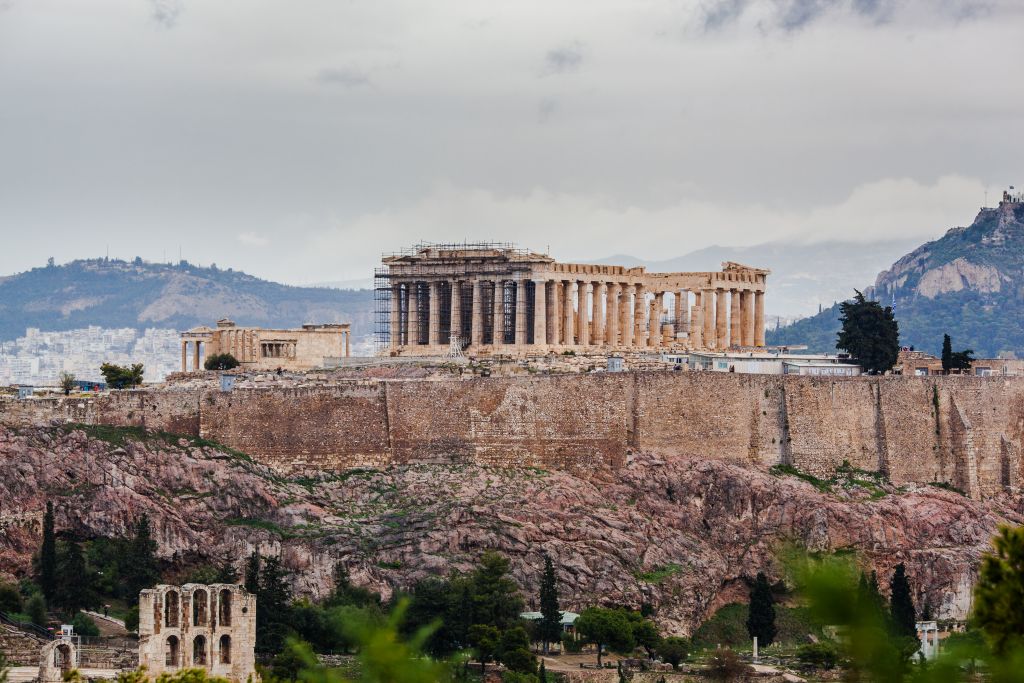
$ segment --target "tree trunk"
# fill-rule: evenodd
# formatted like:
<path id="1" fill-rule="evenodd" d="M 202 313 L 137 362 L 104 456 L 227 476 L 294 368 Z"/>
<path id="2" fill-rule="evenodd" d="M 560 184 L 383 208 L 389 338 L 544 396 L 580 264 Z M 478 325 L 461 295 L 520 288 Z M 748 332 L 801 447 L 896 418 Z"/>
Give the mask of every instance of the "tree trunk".
<path id="1" fill-rule="evenodd" d="M 598 667 L 600 668 L 602 664 L 602 644 L 597 642 L 597 659 Z"/>

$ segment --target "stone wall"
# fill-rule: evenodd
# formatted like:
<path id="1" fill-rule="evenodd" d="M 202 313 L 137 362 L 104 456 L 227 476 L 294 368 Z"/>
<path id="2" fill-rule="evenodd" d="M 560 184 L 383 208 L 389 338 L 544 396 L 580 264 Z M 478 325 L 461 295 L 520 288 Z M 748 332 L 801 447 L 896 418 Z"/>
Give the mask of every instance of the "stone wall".
<path id="1" fill-rule="evenodd" d="M 49 420 L 130 425 L 200 436 L 224 443 L 286 473 L 384 466 L 391 463 L 468 462 L 563 469 L 579 474 L 614 471 L 636 449 L 666 456 L 685 455 L 768 466 L 783 463 L 826 478 L 845 461 L 861 469 L 886 471 L 895 483 L 947 481 L 977 499 L 1020 484 L 1024 421 L 1024 378 L 944 377 L 831 378 L 664 371 L 499 377 L 460 380 L 355 380 L 322 387 L 239 389 L 229 393 L 212 390 L 138 390 L 93 398 L 10 401 L 0 405 L 0 420 L 13 424 Z"/>

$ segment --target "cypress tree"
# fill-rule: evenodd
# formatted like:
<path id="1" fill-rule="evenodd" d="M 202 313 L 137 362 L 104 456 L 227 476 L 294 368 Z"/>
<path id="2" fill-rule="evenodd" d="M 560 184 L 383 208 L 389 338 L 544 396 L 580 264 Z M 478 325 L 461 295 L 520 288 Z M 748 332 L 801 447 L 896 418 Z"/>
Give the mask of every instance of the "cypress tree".
<path id="1" fill-rule="evenodd" d="M 547 677 L 545 664 L 543 658 L 540 663 L 538 674 L 538 678 L 541 683 L 547 683 Z"/>
<path id="2" fill-rule="evenodd" d="M 248 559 L 245 566 L 244 581 L 244 589 L 251 594 L 255 595 L 259 595 L 260 577 L 260 571 L 261 559 L 258 550 L 254 550 Z"/>
<path id="3" fill-rule="evenodd" d="M 139 593 L 144 589 L 152 587 L 159 582 L 160 575 L 156 555 L 157 544 L 152 538 L 148 515 L 143 514 L 136 526 L 134 535 L 128 548 L 125 587 L 129 602 L 133 602 L 138 599 Z"/>
<path id="4" fill-rule="evenodd" d="M 904 564 L 900 563 L 896 566 L 890 583 L 891 593 L 891 602 L 890 611 L 893 628 L 896 634 L 911 637 L 916 637 L 916 613 L 911 595 L 911 591 Z"/>
<path id="5" fill-rule="evenodd" d="M 288 631 L 289 615 L 291 600 L 291 589 L 287 580 L 287 572 L 281 565 L 278 557 L 269 557 L 264 561 L 260 574 L 259 591 L 257 605 L 256 649 L 265 652 L 279 652 L 283 648 Z"/>
<path id="6" fill-rule="evenodd" d="M 949 372 L 952 367 L 952 355 L 951 338 L 949 334 L 944 334 L 941 355 L 941 363 L 944 374 L 949 374 Z"/>
<path id="7" fill-rule="evenodd" d="M 63 552 L 58 563 L 56 595 L 56 603 L 68 616 L 73 615 L 83 608 L 92 606 L 96 602 L 92 587 L 91 575 L 87 568 L 84 556 L 80 545 L 77 539 L 72 538 L 67 541 Z"/>
<path id="8" fill-rule="evenodd" d="M 748 633 L 752 638 L 757 636 L 759 646 L 764 647 L 769 645 L 773 642 L 777 632 L 775 621 L 774 601 L 769 583 L 764 573 L 758 572 L 754 586 L 751 592 L 747 626 Z"/>
<path id="9" fill-rule="evenodd" d="M 57 555 L 54 522 L 54 514 L 52 502 L 47 501 L 43 524 L 43 538 L 40 550 L 38 570 L 38 582 L 44 596 L 48 602 L 53 602 L 56 594 L 57 576 Z"/>
<path id="10" fill-rule="evenodd" d="M 539 595 L 541 617 L 538 634 L 543 642 L 545 654 L 547 653 L 551 642 L 555 642 L 560 639 L 562 630 L 556 580 L 553 564 L 549 556 L 545 555 L 545 564 Z"/>

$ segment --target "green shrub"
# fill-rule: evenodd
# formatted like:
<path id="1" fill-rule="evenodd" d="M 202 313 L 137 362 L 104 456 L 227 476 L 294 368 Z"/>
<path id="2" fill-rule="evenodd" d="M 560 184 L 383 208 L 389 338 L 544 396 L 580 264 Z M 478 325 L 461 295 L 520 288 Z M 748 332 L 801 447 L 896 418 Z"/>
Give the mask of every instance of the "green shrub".
<path id="1" fill-rule="evenodd" d="M 833 641 L 823 640 L 816 643 L 812 643 L 806 644 L 800 647 L 797 654 L 798 659 L 803 663 L 821 669 L 830 670 L 836 667 L 839 659 L 839 651 L 837 646 Z"/>
<path id="2" fill-rule="evenodd" d="M 138 631 L 139 623 L 139 609 L 137 605 L 134 605 L 127 613 L 124 619 L 125 625 L 125 629 L 130 632 L 134 632 Z"/>
<path id="3" fill-rule="evenodd" d="M 45 626 L 48 620 L 47 608 L 45 599 L 41 593 L 35 593 L 25 602 L 25 610 L 31 622 L 41 626 Z"/>
<path id="4" fill-rule="evenodd" d="M 17 587 L 8 583 L 0 583 L 0 611 L 11 613 L 20 613 L 23 608 L 23 602 L 21 594 Z"/>
<path id="5" fill-rule="evenodd" d="M 100 635 L 100 631 L 91 617 L 82 612 L 77 612 L 71 621 L 74 628 L 74 633 L 79 636 L 94 637 Z"/>
<path id="6" fill-rule="evenodd" d="M 206 358 L 204 362 L 204 368 L 207 370 L 230 370 L 238 367 L 240 363 L 231 353 L 222 353 L 220 354 L 214 354 Z"/>
<path id="7" fill-rule="evenodd" d="M 578 653 L 582 651 L 583 646 L 583 642 L 575 639 L 571 634 L 563 634 L 561 641 L 563 650 L 568 653 Z"/>
<path id="8" fill-rule="evenodd" d="M 752 643 L 746 628 L 748 609 L 746 604 L 733 603 L 722 607 L 694 632 L 692 640 L 695 647 L 704 649 L 713 648 L 719 645 L 731 647 L 748 647 Z M 821 626 L 812 619 L 809 608 L 803 607 L 787 607 L 776 604 L 776 626 L 778 630 L 775 641 L 784 644 L 802 643 L 806 642 L 808 634 L 821 635 Z"/>

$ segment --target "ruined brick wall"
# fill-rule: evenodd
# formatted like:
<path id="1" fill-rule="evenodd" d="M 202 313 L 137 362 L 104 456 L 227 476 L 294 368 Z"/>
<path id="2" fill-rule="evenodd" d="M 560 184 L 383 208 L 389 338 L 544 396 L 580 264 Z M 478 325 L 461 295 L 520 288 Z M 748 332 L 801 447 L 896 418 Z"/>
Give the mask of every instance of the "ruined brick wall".
<path id="1" fill-rule="evenodd" d="M 0 408 L 0 420 L 10 423 L 52 420 L 133 425 L 206 437 L 238 449 L 286 474 L 404 463 L 473 461 L 502 466 L 533 466 L 568 470 L 578 474 L 615 471 L 635 448 L 666 456 L 687 455 L 767 466 L 785 463 L 825 478 L 845 461 L 860 469 L 885 471 L 895 483 L 945 481 L 976 497 L 988 496 L 1022 482 L 1021 448 L 1024 437 L 1024 377 L 932 377 L 832 378 L 665 371 L 576 375 L 541 375 L 442 381 L 414 380 L 355 380 L 322 387 L 241 389 L 232 392 L 147 390 L 114 393 L 93 399 L 60 399 L 5 402 Z"/>

